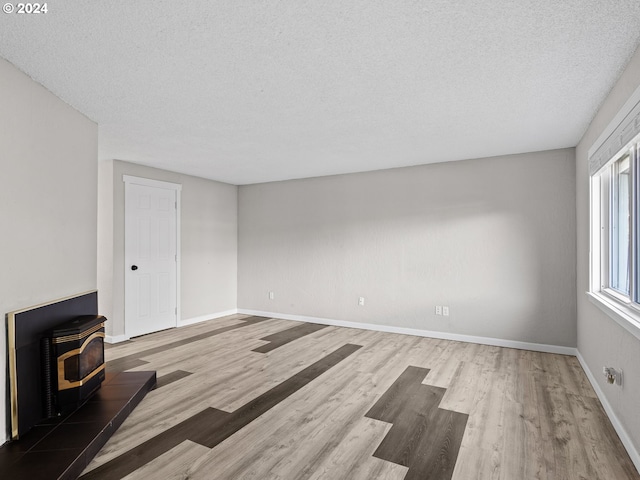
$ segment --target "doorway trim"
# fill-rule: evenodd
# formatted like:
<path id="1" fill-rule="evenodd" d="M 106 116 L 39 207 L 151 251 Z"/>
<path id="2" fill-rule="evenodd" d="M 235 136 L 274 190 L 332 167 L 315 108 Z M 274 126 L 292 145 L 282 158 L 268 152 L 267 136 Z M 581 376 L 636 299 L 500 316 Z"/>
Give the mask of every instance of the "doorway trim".
<path id="1" fill-rule="evenodd" d="M 124 221 L 126 226 L 126 184 L 131 184 L 175 190 L 176 196 L 176 322 L 175 327 L 180 326 L 181 314 L 181 214 L 181 196 L 182 184 L 175 183 L 139 177 L 123 174 L 122 179 L 125 184 Z M 128 339 L 127 329 L 126 298 L 127 293 L 126 288 L 126 278 L 125 281 L 125 293 L 124 304 L 125 308 L 124 317 L 124 323 L 125 335 Z M 123 256 L 125 259 L 123 264 L 124 272 L 126 272 L 126 251 Z"/>

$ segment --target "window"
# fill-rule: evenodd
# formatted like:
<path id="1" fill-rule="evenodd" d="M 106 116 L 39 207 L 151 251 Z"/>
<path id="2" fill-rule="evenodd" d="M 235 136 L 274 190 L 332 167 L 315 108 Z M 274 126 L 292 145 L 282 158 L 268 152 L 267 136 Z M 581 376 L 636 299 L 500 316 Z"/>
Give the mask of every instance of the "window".
<path id="1" fill-rule="evenodd" d="M 640 185 L 633 173 L 638 172 L 637 142 L 633 143 L 619 152 L 593 176 L 592 198 L 598 201 L 599 205 L 592 205 L 592 222 L 597 225 L 600 249 L 597 253 L 600 266 L 598 284 L 595 290 L 608 295 L 613 299 L 631 304 L 636 304 L 640 315 L 640 304 L 637 292 L 633 292 L 631 279 L 636 277 L 638 266 L 631 260 L 640 257 L 634 253 L 638 248 L 640 239 L 633 232 L 632 225 L 636 223 L 632 217 L 632 212 L 638 210 L 631 207 L 640 200 Z M 599 216 L 593 214 L 599 211 Z"/>
<path id="2" fill-rule="evenodd" d="M 630 192 L 631 188 L 630 179 L 630 155 L 627 155 L 613 163 L 611 167 L 612 173 L 610 191 L 611 189 L 610 219 L 609 234 L 611 239 L 610 256 L 610 269 L 609 284 L 611 288 L 624 295 L 629 295 L 630 259 L 631 240 L 630 235 Z"/>
<path id="3" fill-rule="evenodd" d="M 640 286 L 638 280 L 640 276 L 640 235 L 638 213 L 640 209 L 640 134 L 614 155 L 592 175 L 591 194 L 591 220 L 592 224 L 591 259 L 591 288 L 589 293 L 610 309 L 614 310 L 615 315 L 622 316 L 627 324 L 631 323 L 636 335 L 640 335 Z"/>
<path id="4" fill-rule="evenodd" d="M 640 104 L 640 87 L 638 87 L 590 148 L 588 153 L 590 184 L 590 254 L 588 298 L 599 308 L 640 340 Z"/>

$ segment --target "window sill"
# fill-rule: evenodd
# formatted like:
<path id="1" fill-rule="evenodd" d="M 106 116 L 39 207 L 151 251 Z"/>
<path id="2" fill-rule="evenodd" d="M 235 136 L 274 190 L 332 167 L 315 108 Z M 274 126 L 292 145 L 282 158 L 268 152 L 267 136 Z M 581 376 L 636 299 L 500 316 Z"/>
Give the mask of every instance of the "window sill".
<path id="1" fill-rule="evenodd" d="M 586 292 L 587 296 L 590 301 L 622 327 L 638 339 L 640 339 L 640 312 L 628 306 L 618 302 L 600 293 L 590 292 Z"/>

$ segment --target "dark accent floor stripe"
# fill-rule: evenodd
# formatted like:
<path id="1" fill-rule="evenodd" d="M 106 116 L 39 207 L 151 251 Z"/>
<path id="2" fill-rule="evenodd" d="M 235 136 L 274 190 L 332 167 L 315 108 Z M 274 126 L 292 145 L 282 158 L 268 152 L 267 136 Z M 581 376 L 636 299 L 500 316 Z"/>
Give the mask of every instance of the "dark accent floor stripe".
<path id="1" fill-rule="evenodd" d="M 452 476 L 467 421 L 468 415 L 438 408 L 446 389 L 421 384 L 428 373 L 428 369 L 409 366 L 366 414 L 367 417 L 394 424 L 374 453 L 375 457 L 409 467 L 405 480 L 448 480 Z"/>
<path id="2" fill-rule="evenodd" d="M 325 328 L 327 328 L 327 325 L 314 324 L 310 323 L 305 323 L 274 334 L 262 338 L 259 340 L 268 341 L 271 343 L 258 347 L 251 351 L 262 353 L 266 353 L 305 336 Z"/>
<path id="3" fill-rule="evenodd" d="M 113 373 L 125 371 L 149 363 L 140 358 L 158 353 L 190 343 L 194 342 L 240 328 L 241 328 L 271 319 L 267 317 L 252 316 L 240 320 L 244 323 L 236 324 L 224 327 L 163 345 L 145 350 L 110 361 L 106 362 L 106 370 Z"/>
<path id="4" fill-rule="evenodd" d="M 179 370 L 174 371 L 162 376 L 157 379 L 156 389 L 162 387 L 179 380 L 189 376 L 193 374 L 190 372 Z"/>
<path id="5" fill-rule="evenodd" d="M 122 358 L 111 361 L 106 362 L 106 371 L 113 373 L 119 373 L 124 372 L 129 370 L 143 365 L 147 365 L 149 362 L 140 359 L 133 356 L 128 356 Z"/>
<path id="6" fill-rule="evenodd" d="M 101 479 L 113 480 L 122 478 L 148 463 L 186 440 L 190 440 L 211 449 L 291 395 L 361 348 L 361 345 L 346 344 L 233 412 L 229 413 L 215 408 L 208 408 L 136 447 L 80 477 L 86 480 Z"/>

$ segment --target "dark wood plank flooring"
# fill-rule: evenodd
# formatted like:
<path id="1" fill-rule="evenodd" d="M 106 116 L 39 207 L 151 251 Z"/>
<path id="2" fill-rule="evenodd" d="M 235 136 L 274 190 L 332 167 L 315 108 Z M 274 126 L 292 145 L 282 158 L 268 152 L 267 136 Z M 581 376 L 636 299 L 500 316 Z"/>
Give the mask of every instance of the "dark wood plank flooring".
<path id="1" fill-rule="evenodd" d="M 320 330 L 327 327 L 326 325 L 308 323 L 304 323 L 283 331 L 259 339 L 269 342 L 269 343 L 253 349 L 254 352 L 267 353 L 302 337 Z"/>
<path id="2" fill-rule="evenodd" d="M 177 370 L 166 374 L 158 378 L 156 388 L 160 388 L 187 377 L 193 373 L 180 370 Z"/>
<path id="3" fill-rule="evenodd" d="M 143 351 L 136 352 L 135 354 L 124 356 L 106 363 L 107 370 L 113 373 L 120 372 L 132 369 L 148 364 L 149 363 L 141 358 L 146 357 L 187 344 L 192 343 L 233 330 L 251 325 L 268 320 L 266 317 L 253 316 L 242 319 L 241 323 L 231 325 L 223 327 L 186 338 L 168 343 L 158 347 L 149 348 Z"/>
<path id="4" fill-rule="evenodd" d="M 86 480 L 95 480 L 120 479 L 187 440 L 192 441 L 211 449 L 250 423 L 264 413 L 321 375 L 359 349 L 359 345 L 346 344 L 245 405 L 236 411 L 229 413 L 213 408 L 208 408 L 116 458 L 80 477 Z"/>
<path id="5" fill-rule="evenodd" d="M 376 457 L 409 467 L 406 479 L 439 480 L 449 480 L 452 476 L 458 453 L 467 422 L 468 415 L 438 408 L 444 396 L 446 389 L 421 384 L 430 370 L 409 366 L 367 413 L 367 417 L 394 424 L 374 453 Z"/>
<path id="6" fill-rule="evenodd" d="M 516 480 L 640 480 L 636 470 L 575 357 L 451 341 L 329 326 L 320 328 L 282 319 L 255 319 L 238 315 L 138 338 L 106 350 L 108 361 L 147 362 L 132 370 L 153 368 L 162 380 L 107 443 L 84 472 L 85 478 L 144 480 L 151 478 L 203 480 L 251 479 L 322 479 L 367 480 L 371 479 Z M 327 369 L 319 367 L 340 350 L 343 354 Z"/>

